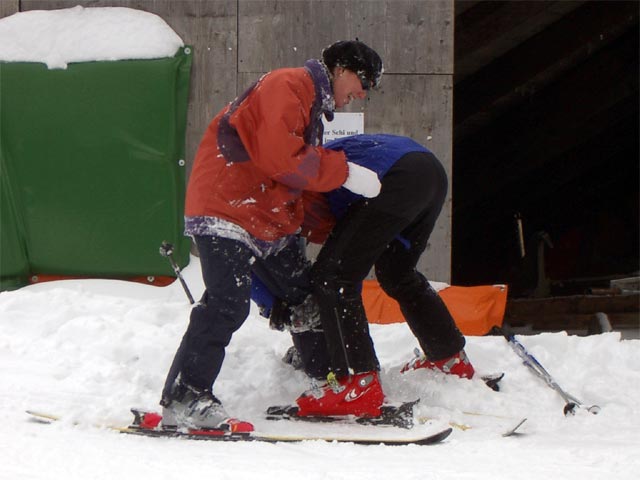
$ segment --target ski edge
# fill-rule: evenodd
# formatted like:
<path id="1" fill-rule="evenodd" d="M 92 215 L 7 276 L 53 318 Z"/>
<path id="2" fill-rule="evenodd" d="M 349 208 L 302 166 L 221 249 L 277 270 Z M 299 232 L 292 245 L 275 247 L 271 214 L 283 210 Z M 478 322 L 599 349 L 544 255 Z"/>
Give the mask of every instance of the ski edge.
<path id="1" fill-rule="evenodd" d="M 35 410 L 25 410 L 25 413 L 29 415 L 33 419 L 40 422 L 45 423 L 51 423 L 56 422 L 60 420 L 59 416 Z"/>
<path id="2" fill-rule="evenodd" d="M 330 443 L 350 443 L 362 445 L 385 445 L 392 446 L 415 445 L 432 445 L 442 442 L 452 433 L 452 428 L 447 428 L 428 435 L 404 438 L 400 437 L 396 438 L 354 437 L 339 436 L 333 437 L 324 435 L 320 436 L 279 435 L 262 433 L 230 433 L 226 432 L 213 435 L 194 434 L 174 430 L 150 429 L 142 428 L 131 425 L 126 427 L 110 425 L 103 425 L 102 428 L 124 434 L 162 438 L 176 438 L 206 441 L 227 441 L 232 442 L 247 441 L 273 443 L 299 443 L 309 441 L 322 441 Z M 28 410 L 24 412 L 37 421 L 49 424 L 61 420 L 59 416 L 35 410 Z"/>
<path id="3" fill-rule="evenodd" d="M 210 435 L 194 434 L 173 431 L 153 430 L 130 427 L 114 427 L 113 429 L 122 433 L 142 436 L 179 438 L 208 441 L 229 441 L 233 442 L 244 441 L 275 443 L 297 443 L 319 441 L 330 443 L 350 443 L 362 445 L 383 445 L 392 446 L 415 445 L 431 445 L 439 443 L 446 439 L 452 432 L 452 428 L 447 428 L 428 435 L 405 438 L 391 438 L 332 436 L 321 435 L 317 436 L 280 435 L 263 433 Z"/>

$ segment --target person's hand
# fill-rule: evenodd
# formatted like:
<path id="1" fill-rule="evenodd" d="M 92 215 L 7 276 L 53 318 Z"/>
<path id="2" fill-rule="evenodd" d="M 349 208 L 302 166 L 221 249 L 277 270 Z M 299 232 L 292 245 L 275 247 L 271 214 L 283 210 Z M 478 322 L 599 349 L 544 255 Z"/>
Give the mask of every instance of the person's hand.
<path id="1" fill-rule="evenodd" d="M 349 169 L 346 181 L 344 182 L 343 187 L 354 193 L 370 198 L 376 197 L 380 193 L 381 185 L 376 173 L 371 170 L 351 162 L 347 162 L 348 168 Z"/>

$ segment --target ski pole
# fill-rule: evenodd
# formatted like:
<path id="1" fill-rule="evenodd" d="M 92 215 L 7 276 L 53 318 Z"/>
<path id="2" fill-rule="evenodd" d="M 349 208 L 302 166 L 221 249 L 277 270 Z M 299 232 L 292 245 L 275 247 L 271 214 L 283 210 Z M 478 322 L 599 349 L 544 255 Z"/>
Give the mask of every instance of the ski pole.
<path id="1" fill-rule="evenodd" d="M 576 408 L 582 408 L 593 414 L 599 413 L 600 407 L 596 405 L 586 406 L 579 400 L 562 389 L 558 384 L 534 356 L 529 353 L 524 346 L 515 338 L 514 334 L 503 329 L 502 332 L 503 335 L 517 355 L 522 359 L 524 363 L 533 373 L 544 381 L 564 399 L 566 403 L 563 410 L 565 415 L 574 415 Z"/>
<path id="2" fill-rule="evenodd" d="M 195 302 L 183 277 L 180 269 L 173 257 L 173 245 L 163 240 L 159 250 L 160 255 L 167 257 L 183 288 L 189 300 L 190 304 L 194 304 Z"/>

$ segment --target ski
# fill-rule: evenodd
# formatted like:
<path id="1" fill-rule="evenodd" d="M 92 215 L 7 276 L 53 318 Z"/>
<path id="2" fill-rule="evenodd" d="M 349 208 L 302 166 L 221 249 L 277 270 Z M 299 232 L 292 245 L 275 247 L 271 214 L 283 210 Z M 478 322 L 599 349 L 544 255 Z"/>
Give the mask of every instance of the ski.
<path id="1" fill-rule="evenodd" d="M 490 388 L 496 392 L 500 391 L 500 381 L 504 378 L 505 374 L 503 371 L 499 373 L 490 374 L 481 376 L 482 381 Z"/>
<path id="2" fill-rule="evenodd" d="M 271 406 L 267 409 L 266 418 L 270 420 L 290 420 L 310 422 L 358 424 L 363 425 L 386 426 L 398 427 L 406 429 L 412 428 L 414 424 L 413 419 L 413 407 L 417 404 L 419 400 L 407 402 L 397 405 L 383 405 L 381 408 L 381 415 L 377 417 L 330 416 L 298 416 L 298 405 Z"/>
<path id="3" fill-rule="evenodd" d="M 503 437 L 507 437 L 516 434 L 522 434 L 517 431 L 525 422 L 527 418 L 522 418 L 476 412 L 463 411 L 462 414 L 468 416 L 485 417 L 500 420 L 500 423 L 506 423 L 506 421 L 510 421 L 515 422 L 513 427 L 510 428 L 502 434 Z M 452 421 L 448 421 L 448 425 L 453 428 L 463 431 L 471 430 L 475 427 L 467 423 L 461 423 Z M 427 416 L 419 416 L 415 419 L 415 423 L 422 424 L 439 420 L 439 418 Z"/>
<path id="4" fill-rule="evenodd" d="M 363 436 L 339 435 L 286 435 L 251 432 L 232 432 L 228 428 L 218 429 L 186 430 L 171 428 L 162 428 L 161 423 L 162 416 L 158 413 L 132 409 L 134 416 L 134 422 L 127 427 L 106 425 L 100 427 L 126 434 L 141 436 L 208 441 L 239 442 L 245 441 L 254 442 L 279 443 L 298 443 L 308 441 L 320 441 L 340 443 L 350 443 L 364 445 L 385 445 L 392 446 L 415 445 L 432 445 L 442 442 L 452 433 L 452 428 L 445 428 L 429 434 L 421 434 L 410 437 L 401 436 L 397 437 L 383 435 Z M 43 423 L 52 423 L 60 420 L 60 416 L 29 410 L 25 412 L 32 418 Z"/>
<path id="5" fill-rule="evenodd" d="M 524 365 L 529 368 L 532 373 L 543 381 L 560 395 L 566 403 L 563 409 L 564 416 L 575 415 L 577 409 L 583 409 L 593 414 L 598 414 L 601 409 L 598 405 L 593 405 L 589 406 L 584 404 L 579 400 L 561 388 L 557 382 L 534 356 L 528 352 L 524 345 L 516 339 L 515 334 L 510 329 L 505 326 L 500 331 L 511 347 L 514 352 L 522 359 Z"/>
<path id="6" fill-rule="evenodd" d="M 502 435 L 503 437 L 507 437 L 515 435 L 521 435 L 521 432 L 518 432 L 518 429 L 526 422 L 527 418 L 523 418 L 513 427 L 508 430 L 504 433 Z"/>

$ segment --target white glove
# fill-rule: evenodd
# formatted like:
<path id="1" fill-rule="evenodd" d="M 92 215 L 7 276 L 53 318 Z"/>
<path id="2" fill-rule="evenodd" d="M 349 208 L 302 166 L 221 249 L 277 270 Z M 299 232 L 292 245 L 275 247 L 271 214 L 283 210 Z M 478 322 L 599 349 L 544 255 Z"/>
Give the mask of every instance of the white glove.
<path id="1" fill-rule="evenodd" d="M 381 185 L 376 173 L 371 170 L 351 162 L 347 162 L 348 168 L 348 173 L 347 178 L 343 185 L 343 187 L 354 193 L 370 198 L 376 197 L 380 193 Z"/>

